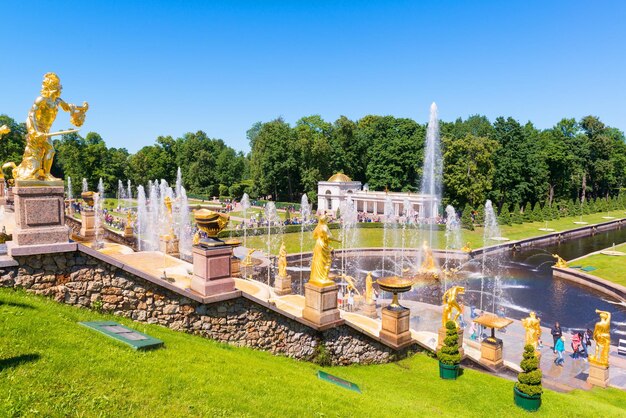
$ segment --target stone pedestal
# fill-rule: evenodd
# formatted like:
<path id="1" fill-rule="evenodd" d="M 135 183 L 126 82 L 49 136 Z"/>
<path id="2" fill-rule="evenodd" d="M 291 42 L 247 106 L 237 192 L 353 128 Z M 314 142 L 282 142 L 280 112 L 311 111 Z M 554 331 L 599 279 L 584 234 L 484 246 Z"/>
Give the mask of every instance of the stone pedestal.
<path id="1" fill-rule="evenodd" d="M 291 285 L 292 283 L 290 275 L 284 276 L 277 275 L 275 278 L 274 288 L 276 294 L 280 296 L 286 295 L 292 293 L 292 289 Z"/>
<path id="2" fill-rule="evenodd" d="M 126 238 L 130 238 L 134 237 L 134 231 L 132 226 L 130 225 L 126 225 L 124 229 L 123 236 Z"/>
<path id="3" fill-rule="evenodd" d="M 377 318 L 378 316 L 377 310 L 376 308 L 376 304 L 372 302 L 373 303 L 369 303 L 365 302 L 362 309 L 364 315 L 371 318 Z"/>
<path id="4" fill-rule="evenodd" d="M 179 239 L 174 236 L 169 235 L 165 236 L 161 236 L 159 242 L 159 251 L 177 258 L 179 258 Z"/>
<path id="5" fill-rule="evenodd" d="M 445 337 L 446 337 L 446 328 L 444 327 L 440 327 L 438 331 L 438 342 L 436 350 L 439 351 L 439 349 L 443 346 Z M 458 340 L 459 352 L 462 359 L 464 356 L 463 342 L 464 334 L 464 330 L 460 329 L 458 329 Z"/>
<path id="6" fill-rule="evenodd" d="M 234 280 L 231 276 L 231 266 L 232 248 L 227 246 L 208 248 L 194 246 L 192 250 L 193 260 L 193 276 L 191 282 L 191 289 L 204 296 L 209 296 L 224 293 L 235 291 L 235 284 Z"/>
<path id="7" fill-rule="evenodd" d="M 316 325 L 323 326 L 340 320 L 340 313 L 337 306 L 338 285 L 334 285 L 321 287 L 307 283 L 305 285 L 305 307 L 303 311 L 303 318 Z"/>
<path id="8" fill-rule="evenodd" d="M 85 238 L 90 239 L 95 237 L 96 233 L 95 224 L 96 220 L 95 216 L 95 212 L 96 211 L 92 210 L 85 209 L 81 211 L 81 224 L 80 235 Z"/>
<path id="9" fill-rule="evenodd" d="M 9 187 L 6 189 L 5 204 L 5 210 L 9 212 L 13 212 L 14 210 L 14 190 L 13 192 L 14 187 Z"/>
<path id="10" fill-rule="evenodd" d="M 609 378 L 609 368 L 605 366 L 599 365 L 589 362 L 589 375 L 587 379 L 587 383 L 597 386 L 605 388 L 608 386 Z"/>
<path id="11" fill-rule="evenodd" d="M 500 368 L 503 364 L 502 350 L 503 346 L 502 341 L 497 338 L 495 342 L 489 338 L 485 338 L 481 343 L 481 355 L 480 362 L 484 364 L 493 368 Z"/>
<path id="12" fill-rule="evenodd" d="M 400 346 L 411 341 L 411 337 L 409 329 L 410 312 L 409 308 L 393 309 L 386 307 L 382 309 L 382 327 L 379 336 L 383 341 L 396 346 Z"/>
<path id="13" fill-rule="evenodd" d="M 65 243 L 69 242 L 69 229 L 65 224 L 64 190 L 62 186 L 21 186 L 12 188 L 15 198 L 15 219 L 16 227 L 13 234 L 13 240 L 17 246 Z"/>

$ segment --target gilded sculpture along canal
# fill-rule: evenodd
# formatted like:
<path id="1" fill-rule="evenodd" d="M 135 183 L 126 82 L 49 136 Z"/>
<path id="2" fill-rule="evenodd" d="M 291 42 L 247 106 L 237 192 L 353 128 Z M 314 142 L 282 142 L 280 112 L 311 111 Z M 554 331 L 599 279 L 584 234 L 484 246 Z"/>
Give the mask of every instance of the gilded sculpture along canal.
<path id="1" fill-rule="evenodd" d="M 309 283 L 320 287 L 331 286 L 335 284 L 333 280 L 329 278 L 329 274 L 332 261 L 332 252 L 333 248 L 330 245 L 330 241 L 341 242 L 340 240 L 333 238 L 327 223 L 329 218 L 323 213 L 318 219 L 318 224 L 312 233 L 315 240 Z"/>
<path id="2" fill-rule="evenodd" d="M 28 114 L 26 125 L 27 130 L 26 139 L 26 145 L 22 161 L 18 166 L 13 162 L 4 163 L 3 168 L 12 168 L 13 178 L 18 181 L 33 181 L 54 182 L 59 180 L 50 173 L 55 153 L 51 137 L 68 133 L 76 132 L 78 130 L 72 130 L 56 132 L 49 132 L 57 116 L 59 107 L 63 110 L 70 113 L 70 121 L 74 126 L 79 127 L 83 125 L 86 113 L 89 107 L 87 101 L 81 106 L 67 103 L 60 97 L 62 89 L 59 77 L 51 72 L 44 75 L 40 96 L 36 99 Z"/>

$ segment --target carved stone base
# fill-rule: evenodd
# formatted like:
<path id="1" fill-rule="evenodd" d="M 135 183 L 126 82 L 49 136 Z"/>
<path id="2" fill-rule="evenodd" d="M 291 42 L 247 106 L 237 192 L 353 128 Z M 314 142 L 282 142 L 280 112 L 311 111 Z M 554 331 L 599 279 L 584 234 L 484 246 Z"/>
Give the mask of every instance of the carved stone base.
<path id="1" fill-rule="evenodd" d="M 369 303 L 365 302 L 362 308 L 362 314 L 366 316 L 372 318 L 376 318 L 379 316 L 378 315 L 375 303 Z"/>
<path id="2" fill-rule="evenodd" d="M 65 226 L 64 187 L 36 186 L 30 187 L 14 187 L 13 191 L 15 198 L 15 219 L 16 227 L 13 233 L 13 240 L 18 246 L 29 245 L 65 243 L 69 242 L 69 228 Z"/>
<path id="3" fill-rule="evenodd" d="M 305 307 L 303 311 L 303 318 L 308 321 L 316 325 L 321 326 L 336 322 L 340 320 L 340 313 L 337 306 L 338 285 L 334 285 L 321 287 L 307 283 L 305 285 Z"/>
<path id="4" fill-rule="evenodd" d="M 85 238 L 89 239 L 94 238 L 96 234 L 95 223 L 96 219 L 95 218 L 95 211 L 91 210 L 82 210 L 81 213 L 81 224 L 80 235 Z"/>
<path id="5" fill-rule="evenodd" d="M 396 309 L 391 310 L 388 306 L 382 309 L 382 328 L 379 335 L 383 341 L 396 346 L 400 346 L 411 341 L 411 335 L 409 329 L 410 311 L 408 308 Z"/>
<path id="6" fill-rule="evenodd" d="M 446 336 L 446 328 L 444 327 L 440 327 L 438 331 L 438 342 L 436 350 L 438 351 L 443 345 L 444 344 L 444 340 Z M 464 356 L 463 342 L 464 334 L 464 330 L 460 329 L 458 329 L 458 339 L 459 353 L 461 354 L 461 358 L 465 357 Z"/>
<path id="7" fill-rule="evenodd" d="M 597 386 L 605 388 L 608 386 L 609 378 L 609 368 L 605 366 L 595 364 L 591 362 L 589 364 L 589 375 L 587 379 L 587 383 Z"/>
<path id="8" fill-rule="evenodd" d="M 501 341 L 495 342 L 491 342 L 487 339 L 484 339 L 481 343 L 481 355 L 480 362 L 484 364 L 493 368 L 498 368 L 503 365 L 502 348 L 503 346 Z"/>
<path id="9" fill-rule="evenodd" d="M 165 236 L 161 236 L 159 242 L 159 251 L 177 258 L 179 257 L 179 239 L 175 237 Z"/>
<path id="10" fill-rule="evenodd" d="M 240 259 L 232 255 L 231 260 L 231 275 L 234 277 L 241 277 L 241 264 Z"/>
<path id="11" fill-rule="evenodd" d="M 292 293 L 292 289 L 291 285 L 292 283 L 290 274 L 284 277 L 277 275 L 275 278 L 274 288 L 276 294 L 280 296 L 286 295 Z"/>
<path id="12" fill-rule="evenodd" d="M 231 292 L 235 290 L 235 284 L 234 280 L 231 276 L 231 266 L 232 248 L 227 246 L 221 247 L 216 247 L 207 249 L 195 246 L 192 250 L 193 258 L 193 268 L 194 274 L 191 281 L 191 289 L 204 296 L 210 296 L 222 293 Z"/>

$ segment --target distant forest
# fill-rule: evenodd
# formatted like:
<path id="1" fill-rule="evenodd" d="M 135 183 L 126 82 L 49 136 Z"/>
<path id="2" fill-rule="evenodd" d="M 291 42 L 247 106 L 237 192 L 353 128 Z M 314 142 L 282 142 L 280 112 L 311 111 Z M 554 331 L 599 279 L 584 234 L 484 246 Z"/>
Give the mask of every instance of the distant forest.
<path id="1" fill-rule="evenodd" d="M 181 167 L 184 184 L 190 195 L 241 197 L 244 191 L 254 198 L 269 196 L 278 201 L 298 201 L 304 192 L 315 203 L 318 181 L 325 180 L 336 172 L 342 172 L 375 190 L 415 191 L 419 188 L 426 131 L 426 126 L 408 118 L 368 115 L 354 122 L 343 116 L 331 123 L 316 115 L 301 118 L 292 126 L 280 118 L 267 122 L 254 124 L 247 132 L 251 150 L 248 156 L 231 148 L 220 139 L 210 138 L 205 132 L 188 133 L 179 138 L 160 136 L 153 145 L 143 147 L 133 155 L 123 148 L 109 148 L 99 134 L 91 132 L 84 137 L 77 134 L 66 135 L 55 141 L 56 154 L 53 175 L 73 178 L 74 193 L 80 192 L 81 178 L 87 178 L 92 189 L 101 177 L 109 194 L 115 194 L 118 180 L 130 179 L 133 185 L 146 184 L 151 179 L 164 179 L 171 183 L 175 181 L 177 167 Z M 587 116 L 579 120 L 563 119 L 550 129 L 539 130 L 530 122 L 523 125 L 513 118 L 498 117 L 493 123 L 483 116 L 476 115 L 451 122 L 440 121 L 441 140 L 444 168 L 444 203 L 460 208 L 480 206 L 486 199 L 491 199 L 499 208 L 557 201 L 580 201 L 618 195 L 626 177 L 626 145 L 624 133 L 603 123 L 596 116 Z M 0 125 L 8 124 L 13 130 L 1 140 L 0 160 L 20 162 L 24 148 L 25 125 L 5 116 L 0 116 Z"/>

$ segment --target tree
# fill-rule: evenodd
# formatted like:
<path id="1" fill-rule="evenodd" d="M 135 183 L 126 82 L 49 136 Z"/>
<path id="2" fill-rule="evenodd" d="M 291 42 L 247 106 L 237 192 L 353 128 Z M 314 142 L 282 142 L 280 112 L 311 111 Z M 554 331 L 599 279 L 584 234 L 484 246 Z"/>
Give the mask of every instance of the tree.
<path id="1" fill-rule="evenodd" d="M 526 222 L 533 222 L 533 215 L 532 206 L 529 200 L 527 202 L 524 208 L 523 217 L 523 221 Z"/>
<path id="2" fill-rule="evenodd" d="M 523 220 L 519 203 L 514 204 L 513 212 L 511 214 L 511 219 L 512 223 L 517 224 L 522 224 Z"/>
<path id="3" fill-rule="evenodd" d="M 467 203 L 473 206 L 478 205 L 485 201 L 487 194 L 492 188 L 493 175 L 495 171 L 492 154 L 499 146 L 497 142 L 488 138 L 475 136 L 469 134 L 459 139 L 452 137 L 444 137 L 443 142 L 444 151 L 443 156 L 445 162 L 444 167 L 444 188 L 450 203 L 459 208 Z"/>
<path id="4" fill-rule="evenodd" d="M 541 206 L 539 202 L 536 202 L 533 209 L 533 214 L 532 218 L 533 222 L 543 222 L 544 220 L 543 214 Z"/>
<path id="5" fill-rule="evenodd" d="M 501 209 L 500 214 L 498 217 L 498 220 L 499 224 L 504 225 L 512 225 L 512 221 L 509 209 L 507 204 L 504 204 Z"/>
<path id="6" fill-rule="evenodd" d="M 515 387 L 521 392 L 529 396 L 539 395 L 543 392 L 541 383 L 542 377 L 542 373 L 539 367 L 539 361 L 536 356 L 535 349 L 532 345 L 529 344 L 524 347 L 523 359 L 520 364 L 522 371 L 518 375 L 518 382 L 515 383 Z"/>

